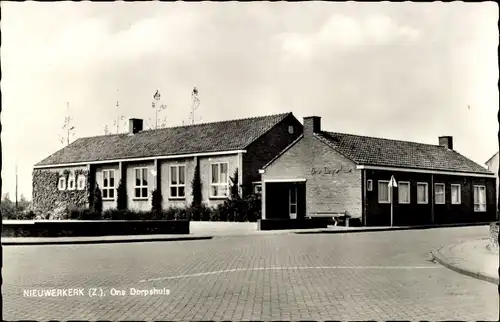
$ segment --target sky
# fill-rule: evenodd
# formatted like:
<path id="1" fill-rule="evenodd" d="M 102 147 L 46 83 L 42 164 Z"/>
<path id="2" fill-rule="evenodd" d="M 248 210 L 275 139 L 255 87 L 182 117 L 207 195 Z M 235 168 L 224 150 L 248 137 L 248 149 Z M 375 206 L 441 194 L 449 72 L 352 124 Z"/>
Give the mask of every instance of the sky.
<path id="1" fill-rule="evenodd" d="M 192 89 L 198 88 L 200 104 L 194 116 L 197 123 L 291 112 L 301 121 L 304 116 L 321 116 L 324 130 L 437 144 L 438 136 L 453 135 L 455 150 L 482 165 L 498 150 L 497 130 L 498 92 L 498 5 L 494 2 L 471 3 L 309 2 L 190 3 L 176 2 L 2 2 L 2 41 L 1 56 L 2 78 L 2 192 L 15 196 L 15 169 L 18 164 L 19 193 L 31 199 L 31 180 L 33 165 L 63 147 L 60 141 L 65 116 L 72 116 L 72 142 L 79 137 L 103 135 L 105 126 L 112 132 L 118 131 L 112 122 L 123 115 L 120 131 L 124 131 L 127 118 L 143 118 L 149 127 L 154 123 L 153 94 L 159 89 L 162 104 L 168 106 L 159 114 L 171 127 L 189 123 Z"/>

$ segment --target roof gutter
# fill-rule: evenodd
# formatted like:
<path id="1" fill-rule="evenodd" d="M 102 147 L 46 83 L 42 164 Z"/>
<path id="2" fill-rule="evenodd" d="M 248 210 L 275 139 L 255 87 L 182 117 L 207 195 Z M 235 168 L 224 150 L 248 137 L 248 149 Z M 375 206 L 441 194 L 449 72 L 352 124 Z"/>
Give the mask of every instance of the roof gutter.
<path id="1" fill-rule="evenodd" d="M 75 166 L 82 166 L 92 164 L 105 164 L 121 162 L 131 162 L 152 161 L 156 159 L 158 160 L 183 158 L 200 157 L 218 156 L 222 155 L 233 154 L 246 153 L 246 150 L 233 150 L 229 151 L 225 151 L 213 152 L 202 153 L 184 154 L 163 156 L 145 157 L 134 158 L 118 159 L 95 161 L 79 162 L 59 164 L 41 165 L 35 165 L 33 169 L 53 168 Z"/>
<path id="2" fill-rule="evenodd" d="M 493 178 L 497 177 L 493 174 L 480 173 L 466 172 L 446 171 L 421 169 L 403 168 L 393 167 L 379 166 L 363 165 L 359 165 L 355 167 L 359 170 L 365 169 L 366 170 L 373 170 L 392 171 L 407 172 L 424 173 L 431 174 L 450 175 L 461 176 L 476 177 Z"/>

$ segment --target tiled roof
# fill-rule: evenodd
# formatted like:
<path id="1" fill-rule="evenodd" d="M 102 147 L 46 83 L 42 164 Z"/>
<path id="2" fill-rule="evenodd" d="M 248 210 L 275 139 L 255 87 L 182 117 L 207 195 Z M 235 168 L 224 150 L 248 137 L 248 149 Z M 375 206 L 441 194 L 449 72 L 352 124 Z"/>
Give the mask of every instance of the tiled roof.
<path id="1" fill-rule="evenodd" d="M 119 159 L 137 158 L 213 152 L 240 150 L 244 149 L 292 113 L 286 113 L 273 115 L 201 124 L 142 131 L 133 135 L 125 134 L 109 135 L 81 138 L 36 164 L 35 166 L 64 164 L 69 163 L 112 160 Z"/>
<path id="2" fill-rule="evenodd" d="M 361 165 L 366 165 L 432 170 L 489 174 L 493 174 L 490 171 L 455 151 L 442 146 L 395 140 L 330 132 L 323 132 L 315 134 L 316 136 L 346 157 Z"/>

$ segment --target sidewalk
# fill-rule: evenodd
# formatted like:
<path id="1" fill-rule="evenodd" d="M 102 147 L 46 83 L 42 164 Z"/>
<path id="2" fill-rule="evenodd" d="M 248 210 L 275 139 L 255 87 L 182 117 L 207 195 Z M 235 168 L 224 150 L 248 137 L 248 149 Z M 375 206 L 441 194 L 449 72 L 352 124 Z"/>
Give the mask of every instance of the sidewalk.
<path id="1" fill-rule="evenodd" d="M 490 244 L 488 239 L 480 239 L 447 246 L 444 246 L 430 253 L 437 262 L 446 267 L 462 274 L 479 279 L 487 281 L 494 284 L 499 284 L 499 277 L 498 273 L 499 263 L 499 253 L 491 250 L 487 247 Z"/>

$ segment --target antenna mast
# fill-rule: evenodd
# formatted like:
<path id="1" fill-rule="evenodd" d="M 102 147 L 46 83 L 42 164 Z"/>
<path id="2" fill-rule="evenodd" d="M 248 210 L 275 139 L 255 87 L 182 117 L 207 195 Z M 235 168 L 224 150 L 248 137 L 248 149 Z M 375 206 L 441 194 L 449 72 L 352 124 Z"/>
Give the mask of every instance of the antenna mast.
<path id="1" fill-rule="evenodd" d="M 198 108 L 200 104 L 200 101 L 198 95 L 198 91 L 196 87 L 194 87 L 191 97 L 192 98 L 191 113 L 190 112 L 191 124 L 194 125 L 195 123 L 195 112 Z"/>

